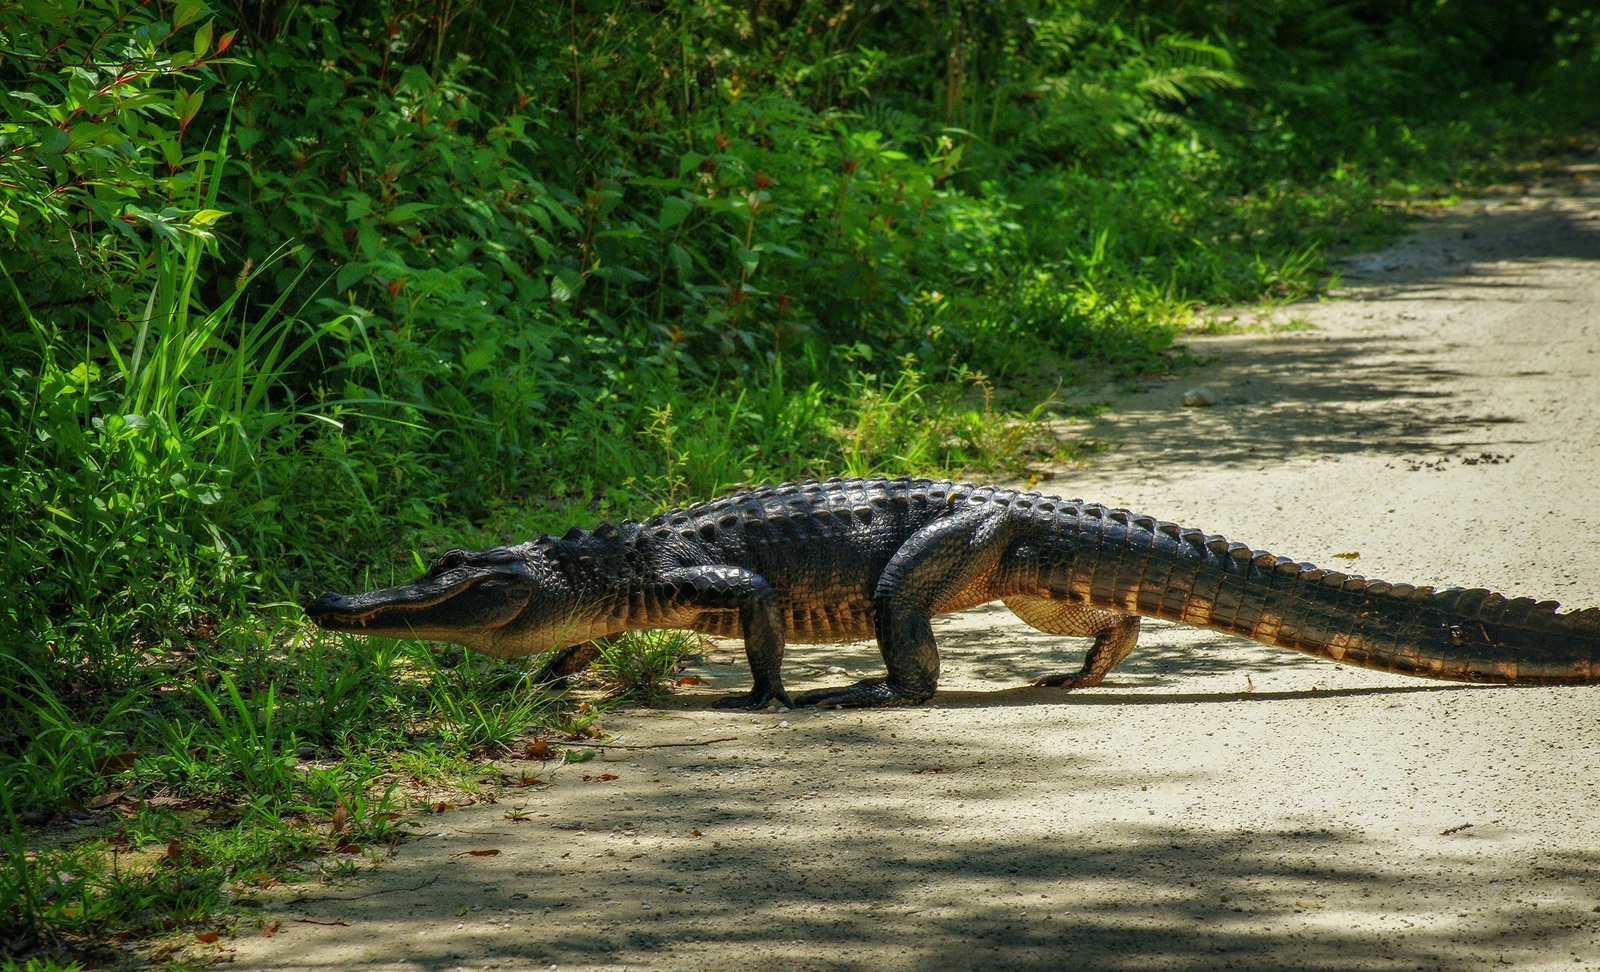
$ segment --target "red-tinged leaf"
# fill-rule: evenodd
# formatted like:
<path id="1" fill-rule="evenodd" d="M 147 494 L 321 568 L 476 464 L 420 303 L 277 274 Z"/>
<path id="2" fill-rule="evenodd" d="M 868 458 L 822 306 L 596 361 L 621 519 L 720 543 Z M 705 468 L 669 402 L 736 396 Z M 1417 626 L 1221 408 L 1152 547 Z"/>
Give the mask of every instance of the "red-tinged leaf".
<path id="1" fill-rule="evenodd" d="M 196 91 L 185 96 L 180 94 L 177 103 L 177 114 L 180 128 L 186 128 L 197 114 L 203 104 L 203 96 L 201 92 Z"/>
<path id="2" fill-rule="evenodd" d="M 109 754 L 102 756 L 96 760 L 96 771 L 102 775 L 111 775 L 131 768 L 139 756 L 138 752 L 122 752 L 124 753 Z"/>
<path id="3" fill-rule="evenodd" d="M 163 859 L 174 864 L 187 864 L 194 867 L 201 867 L 204 863 L 203 858 L 195 851 L 189 848 L 179 839 L 175 838 L 168 843 Z"/>
<path id="4" fill-rule="evenodd" d="M 615 780 L 619 778 L 616 774 L 607 773 L 593 776 L 588 775 L 582 776 L 582 780 L 586 782 L 603 782 Z"/>
<path id="5" fill-rule="evenodd" d="M 529 786 L 544 785 L 545 781 L 536 777 L 524 776 L 519 778 L 518 782 L 518 786 L 524 788 Z"/>
<path id="6" fill-rule="evenodd" d="M 216 53 L 220 55 L 230 46 L 237 31 L 232 30 L 225 33 L 218 42 Z"/>
<path id="7" fill-rule="evenodd" d="M 708 684 L 707 680 L 698 676 L 687 676 L 677 680 L 678 686 L 693 685 L 704 685 Z"/>
<path id="8" fill-rule="evenodd" d="M 497 856 L 501 854 L 501 850 L 497 848 L 488 848 L 490 849 L 470 850 L 466 852 L 469 856 L 482 857 Z"/>
<path id="9" fill-rule="evenodd" d="M 405 279 L 404 280 L 392 281 L 386 286 L 391 298 L 396 298 L 398 294 L 406 283 Z"/>
<path id="10" fill-rule="evenodd" d="M 199 941 L 206 944 L 215 943 L 219 938 L 219 933 L 212 931 L 206 931 L 204 932 L 197 932 L 194 937 Z"/>
<path id="11" fill-rule="evenodd" d="M 548 760 L 554 755 L 550 744 L 545 739 L 535 739 L 527 743 L 524 750 L 526 756 L 533 759 Z"/>
<path id="12" fill-rule="evenodd" d="M 437 802 L 431 805 L 432 812 L 437 813 L 443 813 L 448 810 L 455 809 L 455 805 L 447 802 Z"/>
<path id="13" fill-rule="evenodd" d="M 274 919 L 266 923 L 262 931 L 262 937 L 274 937 L 281 926 L 279 921 Z"/>
<path id="14" fill-rule="evenodd" d="M 348 812 L 341 798 L 340 797 L 332 814 L 330 829 L 330 834 L 336 834 L 345 830 L 348 817 Z"/>
<path id="15" fill-rule="evenodd" d="M 697 829 L 691 831 L 691 836 L 698 838 L 703 836 L 702 832 Z"/>
<path id="16" fill-rule="evenodd" d="M 122 798 L 129 791 L 125 787 L 124 789 L 105 793 L 91 799 L 86 806 L 90 809 L 97 809 L 102 808 L 111 804 Z"/>
<path id="17" fill-rule="evenodd" d="M 353 842 L 339 844 L 335 849 L 336 853 L 351 855 L 359 854 L 362 849 L 360 844 Z"/>

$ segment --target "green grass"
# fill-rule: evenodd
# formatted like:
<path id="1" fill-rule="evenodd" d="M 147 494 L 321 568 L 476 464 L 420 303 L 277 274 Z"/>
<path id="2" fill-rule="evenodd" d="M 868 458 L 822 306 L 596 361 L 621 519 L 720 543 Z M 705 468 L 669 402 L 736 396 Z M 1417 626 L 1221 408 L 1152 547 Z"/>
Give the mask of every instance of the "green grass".
<path id="1" fill-rule="evenodd" d="M 670 693 L 673 678 L 689 660 L 703 653 L 706 643 L 699 635 L 681 631 L 635 632 L 616 639 L 610 639 L 600 645 L 600 654 L 592 666 L 593 674 L 609 697 L 643 703 L 658 701 Z"/>

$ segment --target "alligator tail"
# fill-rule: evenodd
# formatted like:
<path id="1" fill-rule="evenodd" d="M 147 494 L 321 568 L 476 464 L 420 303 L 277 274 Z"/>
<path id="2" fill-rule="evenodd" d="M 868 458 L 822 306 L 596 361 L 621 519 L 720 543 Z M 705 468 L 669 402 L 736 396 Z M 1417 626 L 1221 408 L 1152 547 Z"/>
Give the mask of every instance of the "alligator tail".
<path id="1" fill-rule="evenodd" d="M 1075 594 L 1098 606 L 1208 628 L 1348 664 L 1407 675 L 1458 681 L 1512 684 L 1579 684 L 1600 682 L 1600 607 L 1557 613 L 1557 602 L 1507 596 L 1482 589 L 1437 589 L 1372 580 L 1274 556 L 1222 538 L 1114 510 L 1083 509 L 1079 521 L 1078 552 L 1068 581 Z"/>

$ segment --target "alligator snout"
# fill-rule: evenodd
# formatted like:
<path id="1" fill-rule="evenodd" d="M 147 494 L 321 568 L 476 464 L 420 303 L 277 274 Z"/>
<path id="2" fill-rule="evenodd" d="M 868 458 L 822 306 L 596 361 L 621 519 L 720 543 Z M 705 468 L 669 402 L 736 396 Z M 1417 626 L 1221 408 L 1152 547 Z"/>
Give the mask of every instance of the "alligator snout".
<path id="1" fill-rule="evenodd" d="M 343 610 L 349 609 L 351 597 L 333 592 L 327 592 L 303 604 L 303 610 L 314 619 Z"/>

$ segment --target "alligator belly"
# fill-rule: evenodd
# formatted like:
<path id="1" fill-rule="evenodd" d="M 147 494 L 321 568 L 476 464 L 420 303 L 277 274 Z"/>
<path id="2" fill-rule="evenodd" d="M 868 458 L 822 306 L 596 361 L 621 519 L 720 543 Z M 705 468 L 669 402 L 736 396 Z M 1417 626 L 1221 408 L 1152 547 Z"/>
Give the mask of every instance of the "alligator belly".
<path id="1" fill-rule="evenodd" d="M 831 605 L 791 606 L 785 609 L 786 641 L 797 644 L 824 644 L 871 640 L 875 635 L 870 604 L 856 605 L 844 603 Z M 690 627 L 695 631 L 715 637 L 740 638 L 742 634 L 737 611 L 703 611 Z"/>

